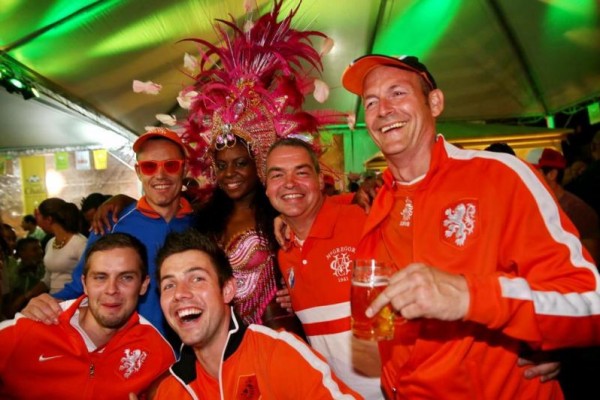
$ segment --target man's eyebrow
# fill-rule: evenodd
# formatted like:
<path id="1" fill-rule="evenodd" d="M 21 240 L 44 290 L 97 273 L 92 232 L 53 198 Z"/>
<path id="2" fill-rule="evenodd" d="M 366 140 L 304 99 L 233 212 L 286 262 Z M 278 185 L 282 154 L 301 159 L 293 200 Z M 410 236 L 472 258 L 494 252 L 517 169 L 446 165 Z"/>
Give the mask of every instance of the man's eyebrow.
<path id="1" fill-rule="evenodd" d="M 187 273 L 198 271 L 202 271 L 208 273 L 208 270 L 205 268 L 197 266 L 196 266 L 188 268 L 184 272 L 184 274 L 189 274 Z M 164 279 L 173 278 L 174 276 L 174 274 L 167 274 L 165 275 L 160 277 L 160 278 L 161 283 Z"/>
<path id="2" fill-rule="evenodd" d="M 309 170 L 312 166 L 311 164 L 305 163 L 306 164 L 302 164 L 294 167 L 294 169 L 300 169 L 309 168 Z"/>

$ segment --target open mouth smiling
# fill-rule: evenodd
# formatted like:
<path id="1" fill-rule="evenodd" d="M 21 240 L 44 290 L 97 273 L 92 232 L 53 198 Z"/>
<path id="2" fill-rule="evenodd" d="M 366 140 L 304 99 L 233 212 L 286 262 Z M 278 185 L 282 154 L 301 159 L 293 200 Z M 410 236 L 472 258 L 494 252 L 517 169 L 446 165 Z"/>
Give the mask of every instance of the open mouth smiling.
<path id="1" fill-rule="evenodd" d="M 406 122 L 397 122 L 380 128 L 381 133 L 385 133 L 393 129 L 401 128 L 405 126 L 406 124 Z"/>
<path id="2" fill-rule="evenodd" d="M 176 313 L 178 318 L 183 322 L 190 322 L 196 320 L 201 317 L 202 313 L 204 313 L 200 309 L 193 307 L 189 308 L 183 309 L 182 310 L 178 310 Z"/>
<path id="3" fill-rule="evenodd" d="M 242 185 L 242 182 L 228 182 L 230 183 L 225 183 L 225 187 L 230 190 L 234 190 L 238 188 Z"/>
<path id="4" fill-rule="evenodd" d="M 300 198 L 304 196 L 301 194 L 295 193 L 291 193 L 293 194 L 287 194 L 282 196 L 282 199 L 286 200 L 290 200 Z"/>
<path id="5" fill-rule="evenodd" d="M 160 184 L 157 184 L 153 185 L 153 188 L 156 190 L 165 190 L 170 188 L 171 186 L 171 184 L 169 183 L 164 183 Z"/>

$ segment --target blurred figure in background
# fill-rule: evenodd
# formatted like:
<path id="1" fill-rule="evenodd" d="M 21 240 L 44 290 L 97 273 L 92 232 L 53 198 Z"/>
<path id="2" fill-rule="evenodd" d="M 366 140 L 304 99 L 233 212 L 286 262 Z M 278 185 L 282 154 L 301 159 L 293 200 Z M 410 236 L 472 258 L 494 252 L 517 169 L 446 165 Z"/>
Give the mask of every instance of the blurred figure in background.
<path id="1" fill-rule="evenodd" d="M 600 226 L 599 217 L 592 207 L 577 196 L 563 188 L 561 184 L 566 165 L 566 160 L 564 156 L 556 150 L 549 148 L 542 149 L 534 149 L 527 155 L 527 161 L 531 162 L 542 174 L 545 180 L 557 199 L 559 204 L 573 223 L 579 232 L 581 241 L 584 246 L 590 253 L 598 266 L 600 259 Z"/>
<path id="2" fill-rule="evenodd" d="M 6 271 L 10 289 L 10 292 L 4 295 L 3 304 L 4 302 L 4 315 L 8 318 L 13 318 L 15 313 L 21 310 L 31 297 L 28 292 L 38 285 L 44 276 L 45 272 L 43 261 L 44 254 L 39 240 L 33 237 L 27 237 L 18 240 L 16 244 L 16 257 L 18 261 L 14 267 L 11 265 Z"/>
<path id="3" fill-rule="evenodd" d="M 104 201 L 108 200 L 112 196 L 104 194 L 95 192 L 90 194 L 82 199 L 80 205 L 81 213 L 83 218 L 81 232 L 87 236 L 95 213 L 97 209 Z"/>
<path id="4" fill-rule="evenodd" d="M 3 313 L 1 312 L 3 309 L 3 304 L 2 299 L 4 294 L 8 293 L 9 289 L 8 279 L 6 275 L 5 268 L 6 260 L 9 252 L 8 250 L 8 246 L 0 234 L 0 321 L 4 320 Z M 0 219 L 1 222 L 1 216 Z"/>
<path id="5" fill-rule="evenodd" d="M 512 147 L 508 144 L 504 142 L 495 142 L 486 147 L 484 150 L 494 152 L 512 154 L 510 155 L 516 156 L 516 154 Z"/>
<path id="6" fill-rule="evenodd" d="M 9 225 L 5 223 L 0 223 L 0 238 L 2 241 L 1 245 L 2 249 L 2 269 L 0 272 L 1 276 L 0 276 L 2 288 L 0 295 L 2 307 L 0 314 L 4 313 L 4 309 L 9 305 L 2 300 L 8 296 L 11 290 L 9 274 L 11 270 L 16 270 L 18 262 L 15 256 L 15 250 L 17 237 L 14 229 Z"/>
<path id="7" fill-rule="evenodd" d="M 339 190 L 336 189 L 334 177 L 328 174 L 323 174 L 323 187 L 322 191 L 324 195 L 329 196 L 334 196 L 339 194 Z"/>
<path id="8" fill-rule="evenodd" d="M 31 237 L 35 238 L 39 240 L 43 240 L 46 234 L 37 224 L 37 222 L 34 216 L 30 214 L 23 216 L 21 223 L 21 227 L 26 233 L 26 237 Z"/>
<path id="9" fill-rule="evenodd" d="M 83 253 L 88 239 L 80 233 L 80 212 L 76 205 L 65 201 L 59 198 L 50 198 L 45 200 L 38 206 L 36 216 L 39 226 L 46 231 L 54 235 L 47 244 L 45 249 L 44 264 L 46 271 L 43 281 L 32 290 L 31 297 L 49 290 L 51 295 L 61 290 L 65 284 L 72 281 L 71 274 Z"/>
<path id="10" fill-rule="evenodd" d="M 597 268 L 600 258 L 600 227 L 599 216 L 591 206 L 574 194 L 564 189 L 560 183 L 563 179 L 566 167 L 566 158 L 559 152 L 550 148 L 534 149 L 528 154 L 527 158 L 541 173 L 556 197 L 559 204 L 571 220 L 579 232 L 581 242 L 595 260 Z M 558 379 L 567 400 L 589 399 L 589 394 L 596 391 L 597 368 L 600 362 L 600 347 L 585 347 L 560 350 L 558 354 L 562 365 Z"/>
<path id="11" fill-rule="evenodd" d="M 16 247 L 17 237 L 16 232 L 12 226 L 3 222 L 1 226 L 2 231 L 1 234 L 4 239 L 5 240 L 9 250 L 9 255 L 14 256 L 14 252 Z"/>
<path id="12" fill-rule="evenodd" d="M 593 161 L 589 163 L 583 172 L 578 176 L 572 179 L 564 188 L 579 197 L 591 206 L 592 206 L 598 215 L 600 215 L 600 130 L 598 130 L 590 143 L 590 153 Z"/>

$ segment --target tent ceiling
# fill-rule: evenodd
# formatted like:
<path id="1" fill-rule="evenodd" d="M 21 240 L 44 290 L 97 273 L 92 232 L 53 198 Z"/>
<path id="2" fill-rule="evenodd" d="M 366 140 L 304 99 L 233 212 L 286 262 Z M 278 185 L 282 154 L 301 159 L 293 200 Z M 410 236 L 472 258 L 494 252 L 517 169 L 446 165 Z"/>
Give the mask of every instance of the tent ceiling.
<path id="1" fill-rule="evenodd" d="M 309 98 L 308 109 L 333 108 L 347 112 L 360 111 L 359 101 L 340 86 L 340 74 L 351 60 L 366 53 L 416 54 L 428 65 L 446 96 L 446 109 L 442 117 L 448 120 L 491 120 L 547 115 L 600 98 L 600 20 L 597 0 L 329 0 L 304 0 L 295 23 L 298 28 L 321 30 L 335 40 L 335 48 L 325 58 L 323 80 L 331 86 L 330 99 L 323 105 Z M 231 13 L 235 18 L 243 18 L 243 0 L 39 0 L 5 0 L 0 9 L 0 58 L 8 57 L 23 66 L 30 75 L 54 91 L 138 134 L 148 125 L 156 125 L 155 114 L 175 112 L 177 92 L 190 82 L 182 72 L 183 53 L 197 54 L 193 45 L 177 41 L 190 37 L 215 38 L 210 22 Z M 24 111 L 23 98 L 0 90 L 0 118 L 14 120 L 0 128 L 0 148 L 9 146 L 5 143 L 9 136 L 23 137 L 40 133 L 52 125 L 67 126 L 72 122 L 44 121 L 36 128 L 18 122 L 47 117 L 32 111 Z M 154 81 L 163 85 L 162 93 L 155 96 L 132 93 L 133 79 Z M 257 0 L 260 10 L 268 10 L 272 0 Z M 298 3 L 294 0 L 286 0 L 286 10 Z M 71 112 L 64 118 L 74 118 Z"/>

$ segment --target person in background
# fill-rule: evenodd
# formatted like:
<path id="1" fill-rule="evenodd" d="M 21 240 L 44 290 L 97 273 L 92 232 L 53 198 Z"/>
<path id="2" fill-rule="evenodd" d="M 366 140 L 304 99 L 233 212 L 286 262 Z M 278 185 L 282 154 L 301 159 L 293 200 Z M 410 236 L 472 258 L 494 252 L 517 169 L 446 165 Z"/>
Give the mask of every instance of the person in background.
<path id="1" fill-rule="evenodd" d="M 0 295 L 0 305 L 1 303 L 0 312 L 4 317 L 7 313 L 10 313 L 10 305 L 7 301 L 11 291 L 10 278 L 11 271 L 16 270 L 18 263 L 18 261 L 15 255 L 15 250 L 17 239 L 16 233 L 12 226 L 3 222 L 0 226 L 0 236 L 3 256 L 2 265 L 2 270 L 0 270 L 1 277 L 0 281 L 2 288 Z"/>
<path id="2" fill-rule="evenodd" d="M 10 292 L 4 295 L 4 315 L 8 318 L 13 318 L 16 312 L 20 311 L 31 297 L 30 291 L 34 289 L 41 281 L 45 274 L 45 269 L 43 263 L 44 254 L 39 240 L 33 237 L 27 237 L 18 240 L 15 251 L 18 262 L 14 267 L 10 267 L 7 271 Z"/>
<path id="3" fill-rule="evenodd" d="M 563 187 L 567 187 L 571 182 L 584 172 L 588 164 L 586 160 L 580 159 L 574 159 L 566 168 L 564 174 L 562 183 Z"/>
<path id="4" fill-rule="evenodd" d="M 92 223 L 94 214 L 99 206 L 112 196 L 104 194 L 95 192 L 81 199 L 80 208 L 81 213 L 83 218 L 83 225 L 81 230 L 84 235 L 88 235 L 88 233 Z"/>
<path id="5" fill-rule="evenodd" d="M 275 331 L 265 326 L 253 324 L 246 326 L 231 306 L 236 290 L 236 282 L 229 260 L 221 248 L 211 238 L 191 229 L 182 233 L 169 234 L 157 258 L 160 287 L 161 307 L 171 327 L 177 332 L 183 343 L 180 358 L 170 370 L 170 375 L 158 385 L 155 399 L 216 399 L 220 398 L 283 399 L 347 399 L 362 398 L 342 383 L 332 372 L 324 359 L 298 337 L 286 331 Z"/>
<path id="6" fill-rule="evenodd" d="M 566 159 L 559 151 L 549 148 L 536 148 L 529 152 L 526 159 L 540 171 L 549 187 L 557 199 L 560 206 L 578 230 L 581 242 L 591 254 L 597 265 L 600 260 L 600 224 L 598 216 L 592 207 L 576 196 L 563 188 L 561 184 L 566 165 Z M 595 379 L 597 375 L 597 369 L 600 362 L 600 347 L 586 347 L 561 350 L 558 355 L 562 365 L 559 381 L 566 398 L 575 400 L 585 398 L 597 389 Z"/>
<path id="7" fill-rule="evenodd" d="M 20 316 L 13 320 L 4 321 L 0 326 L 0 398 L 46 398 L 69 399 L 126 399 L 130 393 L 141 395 L 175 360 L 174 352 L 165 339 L 142 317 L 135 312 L 138 299 L 148 290 L 149 282 L 145 248 L 139 241 L 130 235 L 118 233 L 107 235 L 95 242 L 86 252 L 84 272 L 81 279 L 85 294 L 74 300 L 61 303 L 62 312 L 58 325 L 48 325 Z"/>
<path id="8" fill-rule="evenodd" d="M 348 178 L 347 191 L 347 192 L 351 193 L 355 193 L 359 190 L 360 186 L 359 180 L 360 182 L 361 175 L 357 173 L 349 173 L 347 177 Z"/>
<path id="9" fill-rule="evenodd" d="M 339 194 L 340 192 L 336 189 L 334 177 L 328 174 L 324 174 L 323 177 L 323 190 L 322 188 L 323 193 L 327 196 L 334 196 Z"/>
<path id="10" fill-rule="evenodd" d="M 10 256 L 14 258 L 17 239 L 17 235 L 15 230 L 10 224 L 3 223 L 0 227 L 1 231 L 1 235 L 4 239 L 7 245 L 8 251 Z"/>
<path id="11" fill-rule="evenodd" d="M 8 294 L 9 290 L 10 290 L 8 277 L 6 269 L 7 260 L 9 253 L 8 246 L 1 234 L 0 237 L 0 321 L 5 319 L 4 316 L 4 310 L 3 297 Z M 1 216 L 0 219 L 1 222 Z"/>
<path id="12" fill-rule="evenodd" d="M 600 215 L 600 185 L 600 128 L 594 135 L 589 145 L 590 153 L 592 160 L 579 175 L 571 180 L 564 188 L 577 196 L 593 207 L 597 214 Z"/>
<path id="13" fill-rule="evenodd" d="M 527 161 L 536 167 L 542 174 L 546 182 L 557 199 L 560 206 L 578 230 L 580 239 L 582 243 L 592 256 L 597 266 L 600 261 L 600 222 L 597 214 L 592 207 L 575 195 L 564 189 L 561 184 L 566 165 L 566 160 L 564 156 L 556 150 L 549 148 L 538 148 L 530 151 L 527 156 Z"/>
<path id="14" fill-rule="evenodd" d="M 425 65 L 413 56 L 367 55 L 354 61 L 343 74 L 342 83 L 347 90 L 360 96 L 364 105 L 366 126 L 372 139 L 382 152 L 389 166 L 383 173 L 383 184 L 374 200 L 356 251 L 356 257 L 380 260 L 394 266 L 396 271 L 389 284 L 367 309 L 366 316 L 371 317 L 389 303 L 397 315 L 394 340 L 378 342 L 383 366 L 382 385 L 387 398 L 485 399 L 562 398 L 559 382 L 551 381 L 543 384 L 537 379 L 527 380 L 518 368 L 518 360 L 526 345 L 534 350 L 548 350 L 571 346 L 586 346 L 600 342 L 600 277 L 591 257 L 578 240 L 573 225 L 561 223 L 566 218 L 534 168 L 515 157 L 490 152 L 458 149 L 437 133 L 436 120 L 444 110 L 444 95 Z"/>
<path id="15" fill-rule="evenodd" d="M 167 334 L 167 327 L 160 309 L 156 278 L 156 253 L 162 244 L 167 234 L 173 231 L 182 231 L 193 224 L 192 210 L 189 202 L 181 197 L 182 180 L 186 173 L 186 149 L 179 136 L 176 132 L 162 128 L 155 128 L 138 137 L 133 146 L 137 161 L 135 168 L 137 175 L 141 182 L 144 195 L 137 201 L 124 208 L 114 219 L 109 218 L 110 232 L 128 233 L 137 238 L 146 246 L 150 275 L 150 288 L 140 300 L 138 307 L 139 313 L 148 320 L 163 334 Z M 85 265 L 82 258 L 73 273 L 73 281 L 54 296 L 42 295 L 31 300 L 23 311 L 26 316 L 55 324 L 61 310 L 58 306 L 58 299 L 71 299 L 80 296 L 83 292 L 81 277 Z M 87 242 L 88 248 L 102 236 L 98 234 L 91 234 Z"/>
<path id="16" fill-rule="evenodd" d="M 46 234 L 37 224 L 36 218 L 33 215 L 29 214 L 23 217 L 21 223 L 21 227 L 26 233 L 26 237 L 33 237 L 39 240 L 43 240 Z"/>
<path id="17" fill-rule="evenodd" d="M 512 154 L 510 155 L 516 156 L 516 154 L 513 148 L 508 144 L 504 142 L 494 142 L 496 143 L 492 143 L 483 150 L 494 152 Z"/>
<path id="18" fill-rule="evenodd" d="M 40 240 L 42 248 L 45 251 L 48 243 L 54 236 L 51 230 L 50 225 L 51 220 L 42 216 L 37 208 L 34 209 L 34 216 L 36 220 L 37 225 L 46 235 Z"/>
<path id="19" fill-rule="evenodd" d="M 46 292 L 54 294 L 62 290 L 65 285 L 72 281 L 72 273 L 82 256 L 85 249 L 87 238 L 80 233 L 80 212 L 76 205 L 65 201 L 59 198 L 50 198 L 41 202 L 37 209 L 36 219 L 41 227 L 53 235 L 44 249 L 44 259 L 45 275 L 41 283 L 31 290 L 31 296 Z"/>

